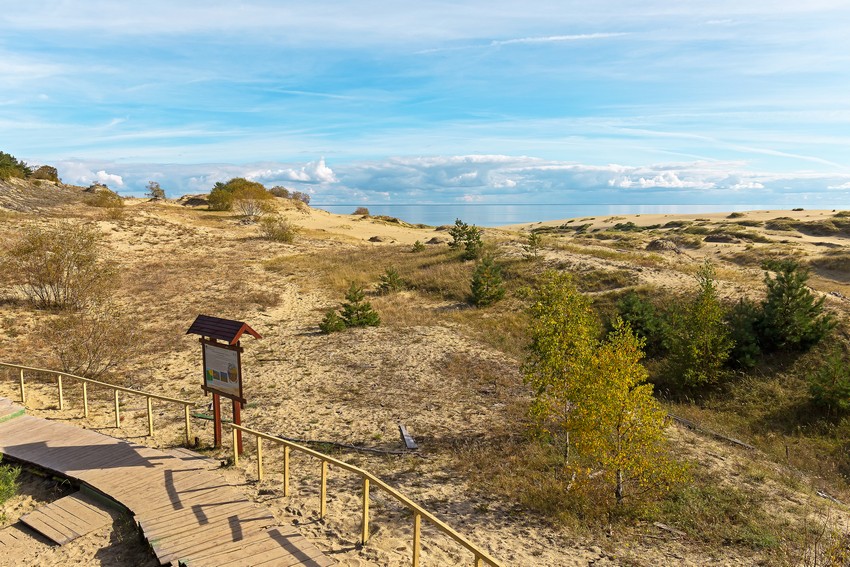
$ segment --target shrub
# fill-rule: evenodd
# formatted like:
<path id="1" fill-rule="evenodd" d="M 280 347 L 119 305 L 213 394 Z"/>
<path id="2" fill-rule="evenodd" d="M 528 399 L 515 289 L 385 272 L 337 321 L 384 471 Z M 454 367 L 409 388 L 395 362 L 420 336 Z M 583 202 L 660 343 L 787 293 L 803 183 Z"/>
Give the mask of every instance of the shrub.
<path id="1" fill-rule="evenodd" d="M 471 289 L 472 293 L 470 302 L 477 307 L 484 307 L 492 304 L 503 298 L 505 293 L 505 288 L 501 274 L 501 270 L 492 257 L 485 257 L 478 265 L 472 274 Z"/>
<path id="2" fill-rule="evenodd" d="M 263 237 L 269 240 L 287 243 L 293 243 L 298 232 L 298 227 L 279 215 L 263 217 L 260 223 L 260 231 Z"/>
<path id="3" fill-rule="evenodd" d="M 406 286 L 405 282 L 401 277 L 396 269 L 392 267 L 386 269 L 385 273 L 380 276 L 380 280 L 378 286 L 378 292 L 381 294 L 387 294 L 403 290 Z"/>
<path id="4" fill-rule="evenodd" d="M 740 299 L 727 314 L 726 319 L 731 338 L 734 344 L 730 352 L 728 362 L 733 366 L 740 368 L 752 368 L 756 366 L 761 355 L 760 341 L 757 328 L 762 315 L 760 307 L 748 299 Z"/>
<path id="5" fill-rule="evenodd" d="M 58 172 L 56 168 L 51 166 L 44 165 L 39 167 L 33 172 L 32 177 L 34 179 L 46 180 L 51 181 L 58 183 L 62 183 L 58 176 Z"/>
<path id="6" fill-rule="evenodd" d="M 157 200 L 162 200 L 166 198 L 166 194 L 164 189 L 162 189 L 159 183 L 155 181 L 149 181 L 147 185 L 147 191 L 146 195 L 152 199 Z"/>
<path id="7" fill-rule="evenodd" d="M 370 212 L 368 208 L 364 207 L 359 207 L 351 214 L 355 215 L 370 216 Z"/>
<path id="8" fill-rule="evenodd" d="M 110 209 L 119 209 L 124 207 L 124 201 L 118 194 L 106 188 L 95 188 L 94 192 L 83 201 L 89 206 Z"/>
<path id="9" fill-rule="evenodd" d="M 101 248 L 102 235 L 93 228 L 64 223 L 52 228 L 29 227 L 25 229 L 19 240 L 11 246 L 4 267 L 20 286 L 27 297 L 38 307 L 78 308 L 109 295 L 118 276 L 113 264 L 104 260 Z"/>
<path id="10" fill-rule="evenodd" d="M 273 207 L 270 202 L 274 197 L 261 184 L 240 187 L 233 191 L 233 204 L 243 216 L 246 220 L 255 221 L 265 214 L 273 211 Z"/>
<path id="11" fill-rule="evenodd" d="M 306 205 L 309 205 L 311 198 L 309 194 L 297 191 L 291 193 L 291 199 L 296 201 L 300 201 Z"/>
<path id="12" fill-rule="evenodd" d="M 288 189 L 282 186 L 276 186 L 269 189 L 269 192 L 276 197 L 290 199 L 290 193 Z"/>
<path id="13" fill-rule="evenodd" d="M 426 247 L 421 241 L 417 240 L 413 244 L 412 248 L 412 252 L 420 252 L 424 251 Z"/>
<path id="14" fill-rule="evenodd" d="M 43 335 L 64 372 L 95 379 L 100 378 L 132 359 L 136 355 L 139 345 L 139 332 L 134 330 L 137 325 L 114 306 L 97 306 L 78 311 L 67 311 L 45 324 Z"/>
<path id="15" fill-rule="evenodd" d="M 826 408 L 829 412 L 843 413 L 850 410 L 850 363 L 840 348 L 835 348 L 817 369 L 808 376 L 809 387 L 811 398 L 814 404 Z"/>
<path id="16" fill-rule="evenodd" d="M 225 183 L 217 182 L 209 194 L 209 210 L 228 211 L 232 210 L 237 196 L 237 192 L 241 190 L 243 197 L 256 196 L 267 192 L 262 184 L 242 178 L 233 178 Z M 271 198 L 271 194 L 268 194 L 268 198 Z"/>
<path id="17" fill-rule="evenodd" d="M 823 309 L 824 297 L 816 299 L 807 286 L 809 271 L 790 259 L 769 263 L 764 267 L 774 270 L 776 274 L 772 279 L 768 271 L 764 274 L 767 287 L 767 296 L 762 305 L 762 316 L 757 326 L 763 347 L 767 350 L 788 349 L 802 351 L 808 350 L 829 334 L 835 325 L 835 319 Z"/>
<path id="18" fill-rule="evenodd" d="M 635 334 L 644 340 L 646 354 L 650 357 L 656 357 L 665 354 L 667 350 L 667 338 L 669 334 L 669 323 L 665 315 L 657 310 L 654 304 L 634 291 L 630 291 L 617 302 L 616 308 L 620 318 L 627 323 Z"/>
<path id="19" fill-rule="evenodd" d="M 4 504 L 7 500 L 16 495 L 19 487 L 18 479 L 20 474 L 20 468 L 6 464 L 0 463 L 0 505 Z M 2 514 L 0 514 L 0 519 L 2 519 Z"/>

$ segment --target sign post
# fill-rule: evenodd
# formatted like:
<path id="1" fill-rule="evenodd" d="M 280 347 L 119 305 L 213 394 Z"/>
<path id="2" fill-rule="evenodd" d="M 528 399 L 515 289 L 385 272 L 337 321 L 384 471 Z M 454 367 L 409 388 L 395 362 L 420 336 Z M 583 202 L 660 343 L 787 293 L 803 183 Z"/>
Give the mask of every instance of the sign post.
<path id="1" fill-rule="evenodd" d="M 232 399 L 233 424 L 241 425 L 241 410 L 246 403 L 243 391 L 241 360 L 242 349 L 239 339 L 246 332 L 258 339 L 263 337 L 243 322 L 199 315 L 186 333 L 201 335 L 203 363 L 203 378 L 202 387 L 203 391 L 213 396 L 214 430 L 214 447 L 219 448 L 222 444 L 222 427 L 220 397 Z M 237 431 L 237 454 L 242 454 L 242 442 L 241 431 Z"/>

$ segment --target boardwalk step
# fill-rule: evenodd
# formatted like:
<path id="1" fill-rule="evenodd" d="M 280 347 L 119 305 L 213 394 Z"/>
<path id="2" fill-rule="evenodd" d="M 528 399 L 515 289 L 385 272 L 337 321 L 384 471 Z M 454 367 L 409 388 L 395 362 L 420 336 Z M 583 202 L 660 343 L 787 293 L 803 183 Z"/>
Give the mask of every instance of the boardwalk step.
<path id="1" fill-rule="evenodd" d="M 46 505 L 21 517 L 20 521 L 53 541 L 61 546 L 75 539 L 112 523 L 112 517 L 108 512 L 101 508 L 99 504 L 89 497 L 78 492 Z"/>
<path id="2" fill-rule="evenodd" d="M 13 403 L 9 400 L 4 398 L 0 398 L 0 423 L 16 418 L 25 414 L 25 408 L 24 408 Z"/>

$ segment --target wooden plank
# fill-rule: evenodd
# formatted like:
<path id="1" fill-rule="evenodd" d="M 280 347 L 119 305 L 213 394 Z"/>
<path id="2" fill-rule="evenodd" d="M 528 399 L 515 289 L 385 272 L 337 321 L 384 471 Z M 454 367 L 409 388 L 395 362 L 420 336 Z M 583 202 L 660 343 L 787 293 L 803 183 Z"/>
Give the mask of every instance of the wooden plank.
<path id="1" fill-rule="evenodd" d="M 84 430 L 62 423 L 24 415 L 0 424 L 0 451 L 51 470 L 63 472 L 128 507 L 133 514 L 163 565 L 185 559 L 189 565 L 253 565 L 259 563 L 278 566 L 301 564 L 324 566 L 333 562 L 295 530 L 287 529 L 268 530 L 278 522 L 268 509 L 253 502 L 225 482 L 215 470 L 219 462 L 184 449 L 163 451 L 116 439 L 92 430 Z M 73 495 L 45 506 L 29 514 L 27 525 L 55 541 L 64 543 L 111 521 L 111 515 L 83 495 Z M 0 547 L 16 540 L 16 535 L 0 535 Z M 12 405 L 0 399 L 0 413 Z"/>
<path id="2" fill-rule="evenodd" d="M 418 450 L 418 446 L 415 441 L 409 433 L 407 429 L 402 423 L 398 425 L 402 439 L 407 449 L 414 450 Z"/>
<path id="3" fill-rule="evenodd" d="M 81 495 L 76 493 L 48 504 L 21 517 L 20 521 L 35 530 L 41 533 L 58 544 L 63 545 L 81 536 L 111 523 L 112 519 L 110 514 L 97 508 L 93 503 L 84 501 Z"/>

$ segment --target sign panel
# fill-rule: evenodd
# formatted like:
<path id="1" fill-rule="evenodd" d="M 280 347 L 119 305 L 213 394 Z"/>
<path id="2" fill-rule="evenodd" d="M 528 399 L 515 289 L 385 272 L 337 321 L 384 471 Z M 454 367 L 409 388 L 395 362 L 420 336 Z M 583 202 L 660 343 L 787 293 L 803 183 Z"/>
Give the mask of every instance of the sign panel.
<path id="1" fill-rule="evenodd" d="M 204 372 L 204 391 L 216 393 L 243 403 L 245 402 L 242 393 L 241 361 L 240 354 L 242 349 L 237 346 L 232 346 L 202 341 L 203 346 Z"/>

